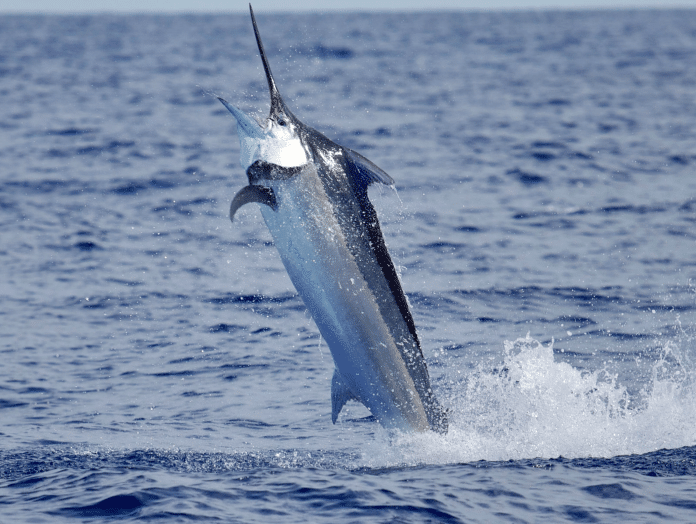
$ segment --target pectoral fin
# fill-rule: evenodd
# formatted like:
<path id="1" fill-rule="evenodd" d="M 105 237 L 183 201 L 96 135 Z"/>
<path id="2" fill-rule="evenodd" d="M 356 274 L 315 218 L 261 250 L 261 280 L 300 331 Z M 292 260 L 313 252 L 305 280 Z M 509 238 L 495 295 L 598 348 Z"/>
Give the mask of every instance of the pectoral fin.
<path id="1" fill-rule="evenodd" d="M 332 422 L 335 424 L 342 407 L 350 400 L 358 400 L 356 396 L 350 391 L 341 378 L 337 370 L 335 369 L 332 380 L 332 389 L 331 393 L 332 401 Z"/>
<path id="2" fill-rule="evenodd" d="M 264 186 L 254 185 L 248 185 L 240 190 L 235 196 L 230 207 L 230 220 L 233 221 L 236 211 L 245 204 L 253 202 L 266 205 L 275 210 L 277 209 L 277 203 L 273 189 Z"/>

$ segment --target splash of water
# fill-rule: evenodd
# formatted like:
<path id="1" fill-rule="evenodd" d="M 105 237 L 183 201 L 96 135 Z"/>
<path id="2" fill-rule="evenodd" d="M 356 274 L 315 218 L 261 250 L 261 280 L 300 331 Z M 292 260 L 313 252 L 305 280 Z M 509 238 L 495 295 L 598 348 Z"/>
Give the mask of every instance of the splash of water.
<path id="1" fill-rule="evenodd" d="M 662 345 L 659 358 L 653 363 L 650 382 L 633 398 L 607 369 L 590 372 L 580 370 L 567 363 L 554 361 L 553 343 L 544 345 L 528 336 L 506 343 L 503 366 L 495 370 L 482 365 L 457 385 L 446 403 L 450 406 L 450 431 L 444 438 L 433 434 L 417 435 L 400 435 L 393 438 L 389 447 L 376 442 L 365 452 L 364 459 L 371 465 L 459 463 L 481 460 L 498 461 L 530 458 L 579 457 L 607 457 L 644 453 L 664 448 L 676 448 L 696 444 L 696 368 L 673 340 Z"/>

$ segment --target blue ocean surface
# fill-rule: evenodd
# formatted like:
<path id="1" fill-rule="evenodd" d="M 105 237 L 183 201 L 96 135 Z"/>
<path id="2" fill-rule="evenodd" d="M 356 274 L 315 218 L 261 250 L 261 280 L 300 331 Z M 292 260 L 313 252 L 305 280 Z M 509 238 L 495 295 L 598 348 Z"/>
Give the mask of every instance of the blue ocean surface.
<path id="1" fill-rule="evenodd" d="M 288 278 L 256 205 L 245 206 L 231 225 L 227 214 L 232 196 L 248 182 L 241 168 L 235 120 L 217 100 L 217 95 L 264 119 L 270 102 L 248 15 L 0 16 L 0 522 L 17 523 L 100 521 L 229 522 L 696 522 L 696 10 L 585 12 L 256 14 L 267 53 L 284 99 L 302 121 L 373 160 L 396 180 L 396 190 L 374 186 L 369 191 L 412 309 L 436 394 L 450 416 L 449 434 L 390 435 L 358 403 L 350 403 L 333 426 L 330 395 L 333 358 Z"/>

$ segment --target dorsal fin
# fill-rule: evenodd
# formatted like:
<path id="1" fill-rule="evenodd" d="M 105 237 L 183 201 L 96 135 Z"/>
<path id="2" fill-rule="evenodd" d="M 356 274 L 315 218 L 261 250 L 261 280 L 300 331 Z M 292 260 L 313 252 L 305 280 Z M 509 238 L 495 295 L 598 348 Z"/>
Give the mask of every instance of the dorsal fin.
<path id="1" fill-rule="evenodd" d="M 396 182 L 383 170 L 376 165 L 367 158 L 352 150 L 347 148 L 343 148 L 345 157 L 347 161 L 353 164 L 362 184 L 366 187 L 372 183 L 380 183 L 391 186 Z"/>

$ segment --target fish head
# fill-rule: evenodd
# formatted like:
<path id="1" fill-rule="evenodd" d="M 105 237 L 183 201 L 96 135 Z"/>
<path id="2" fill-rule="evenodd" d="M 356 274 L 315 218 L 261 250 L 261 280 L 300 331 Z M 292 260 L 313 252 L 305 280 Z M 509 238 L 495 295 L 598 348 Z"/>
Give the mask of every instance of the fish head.
<path id="1" fill-rule="evenodd" d="M 287 168 L 300 166 L 306 164 L 308 159 L 307 152 L 302 142 L 297 121 L 289 111 L 276 111 L 272 108 L 270 116 L 260 123 L 253 118 L 220 97 L 219 99 L 223 104 L 237 120 L 237 127 L 240 144 L 240 164 L 245 171 L 255 162 L 259 160 Z"/>
<path id="2" fill-rule="evenodd" d="M 250 6 L 251 16 L 257 43 L 266 74 L 271 102 L 269 117 L 260 123 L 223 99 L 218 97 L 222 104 L 230 111 L 237 121 L 237 126 L 240 143 L 240 162 L 245 171 L 258 160 L 288 168 L 301 166 L 308 162 L 308 152 L 301 138 L 302 123 L 293 115 L 284 102 L 275 83 L 262 43 L 253 11 Z"/>

